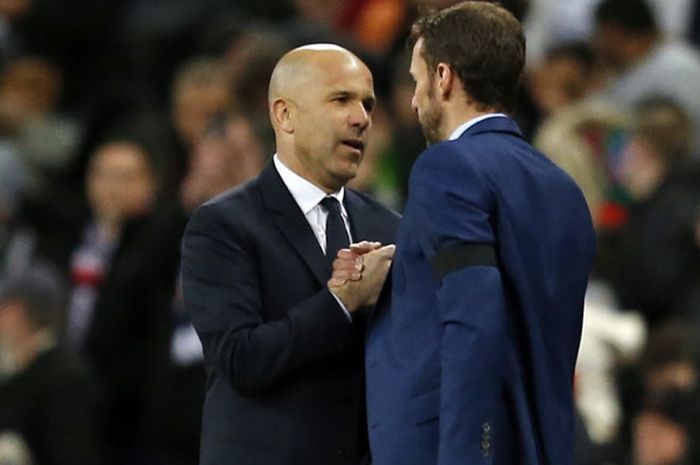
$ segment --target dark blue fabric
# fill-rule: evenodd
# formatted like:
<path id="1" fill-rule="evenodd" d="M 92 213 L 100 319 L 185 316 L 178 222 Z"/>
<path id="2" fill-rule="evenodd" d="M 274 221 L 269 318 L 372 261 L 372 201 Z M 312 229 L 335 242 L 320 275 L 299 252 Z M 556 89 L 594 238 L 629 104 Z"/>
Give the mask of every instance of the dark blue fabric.
<path id="1" fill-rule="evenodd" d="M 397 238 L 397 250 L 393 265 L 390 310 L 376 313 L 370 326 L 366 348 L 367 392 L 369 432 L 374 465 L 574 465 L 573 373 L 581 332 L 583 299 L 595 247 L 591 219 L 582 194 L 570 178 L 523 140 L 515 123 L 509 118 L 490 118 L 475 124 L 457 140 L 441 142 L 428 148 L 416 161 L 410 179 L 408 200 Z M 475 266 L 453 271 L 441 279 L 436 278 L 430 263 L 438 251 L 462 243 L 492 244 L 496 250 L 499 266 Z"/>

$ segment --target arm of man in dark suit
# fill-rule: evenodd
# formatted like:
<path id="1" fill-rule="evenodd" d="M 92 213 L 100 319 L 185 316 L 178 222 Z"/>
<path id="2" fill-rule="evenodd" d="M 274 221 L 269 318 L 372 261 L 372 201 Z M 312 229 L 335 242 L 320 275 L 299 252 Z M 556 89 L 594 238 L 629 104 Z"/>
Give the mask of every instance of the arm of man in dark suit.
<path id="1" fill-rule="evenodd" d="M 438 465 L 477 463 L 491 455 L 489 438 L 494 408 L 501 395 L 499 387 L 507 329 L 506 300 L 500 272 L 497 266 L 466 260 L 461 266 L 454 266 L 439 278 L 436 302 L 442 325 L 440 348 L 441 377 L 440 382 L 440 431 Z M 442 149 L 432 148 L 414 166 L 411 194 L 416 212 L 415 232 L 427 259 L 434 261 L 436 256 L 449 247 L 471 247 L 474 243 L 490 248 L 496 241 L 490 215 L 493 200 L 485 183 L 476 170 L 459 153 L 447 153 L 444 144 Z"/>
<path id="2" fill-rule="evenodd" d="M 288 310 L 288 318 L 274 321 L 264 321 L 262 292 L 291 292 L 283 288 L 285 283 L 279 282 L 280 289 L 262 289 L 259 269 L 261 265 L 252 254 L 252 245 L 246 243 L 240 232 L 231 228 L 225 219 L 231 212 L 224 212 L 221 204 L 207 204 L 196 211 L 189 223 L 183 241 L 182 275 L 184 300 L 202 343 L 206 362 L 221 376 L 226 377 L 233 386 L 243 391 L 252 392 L 274 386 L 303 368 L 346 351 L 352 340 L 351 324 L 330 291 L 325 287 Z"/>

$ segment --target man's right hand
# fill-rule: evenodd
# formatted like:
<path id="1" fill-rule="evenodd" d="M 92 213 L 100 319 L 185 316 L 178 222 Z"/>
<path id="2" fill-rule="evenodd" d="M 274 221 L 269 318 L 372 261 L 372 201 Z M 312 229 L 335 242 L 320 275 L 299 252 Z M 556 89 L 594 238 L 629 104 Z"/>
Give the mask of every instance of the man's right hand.
<path id="1" fill-rule="evenodd" d="M 366 243 L 339 251 L 338 257 L 334 262 L 334 272 L 332 277 L 328 282 L 328 289 L 342 301 L 348 311 L 352 312 L 363 306 L 371 306 L 376 303 L 392 262 L 395 250 L 395 245 L 388 245 L 377 249 L 378 245 L 371 243 Z"/>

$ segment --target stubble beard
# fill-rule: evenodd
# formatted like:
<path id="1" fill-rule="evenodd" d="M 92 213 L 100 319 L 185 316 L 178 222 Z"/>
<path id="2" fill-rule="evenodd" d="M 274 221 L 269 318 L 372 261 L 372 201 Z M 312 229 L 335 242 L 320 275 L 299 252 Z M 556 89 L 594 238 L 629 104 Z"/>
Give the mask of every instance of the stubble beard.
<path id="1" fill-rule="evenodd" d="M 441 141 L 440 128 L 442 124 L 443 116 L 443 111 L 436 103 L 432 86 L 428 95 L 426 106 L 423 111 L 420 120 L 421 127 L 428 146 Z"/>

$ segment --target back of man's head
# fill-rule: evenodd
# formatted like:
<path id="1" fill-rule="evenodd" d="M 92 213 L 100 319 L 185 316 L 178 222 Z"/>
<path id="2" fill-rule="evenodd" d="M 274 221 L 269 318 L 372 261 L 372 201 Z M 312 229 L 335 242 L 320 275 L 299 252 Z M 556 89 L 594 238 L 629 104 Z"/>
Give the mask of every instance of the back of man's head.
<path id="1" fill-rule="evenodd" d="M 677 166 L 688 160 L 692 152 L 692 123 L 689 115 L 681 106 L 671 99 L 660 97 L 650 97 L 642 102 L 636 110 L 634 131 L 635 135 L 642 137 L 646 143 L 650 145 L 655 153 L 666 166 Z"/>
<path id="2" fill-rule="evenodd" d="M 20 303 L 24 309 L 26 317 L 34 328 L 38 330 L 47 330 L 58 331 L 62 322 L 62 315 L 66 298 L 64 283 L 60 276 L 52 267 L 43 264 L 33 266 L 16 276 L 10 278 L 0 285 L 0 304 L 8 302 Z"/>
<path id="3" fill-rule="evenodd" d="M 658 25 L 654 13 L 646 0 L 603 0 L 596 9 L 595 14 L 595 23 L 597 26 L 606 25 L 614 26 L 631 35 L 652 35 L 658 33 Z"/>
<path id="4" fill-rule="evenodd" d="M 428 66 L 428 70 L 432 74 L 439 63 L 446 63 L 452 67 L 462 83 L 467 94 L 482 106 L 508 112 L 514 112 L 525 61 L 525 38 L 520 23 L 508 10 L 495 4 L 482 1 L 464 1 L 446 9 L 421 17 L 413 25 L 409 44 L 413 46 L 419 39 L 423 40 L 423 56 Z"/>

